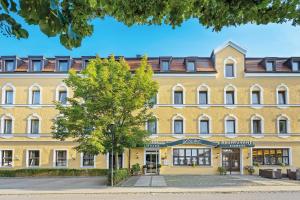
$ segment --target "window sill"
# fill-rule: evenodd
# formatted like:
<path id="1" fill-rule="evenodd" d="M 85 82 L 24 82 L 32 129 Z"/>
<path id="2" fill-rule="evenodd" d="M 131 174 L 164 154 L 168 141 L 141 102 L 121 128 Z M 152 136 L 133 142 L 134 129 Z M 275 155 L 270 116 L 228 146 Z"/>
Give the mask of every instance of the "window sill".
<path id="1" fill-rule="evenodd" d="M 207 138 L 212 137 L 212 134 L 199 134 L 199 137 L 202 138 Z"/>
<path id="2" fill-rule="evenodd" d="M 256 109 L 260 109 L 264 107 L 263 105 L 251 105 L 252 108 Z"/>
<path id="3" fill-rule="evenodd" d="M 280 109 L 285 109 L 289 107 L 289 105 L 278 105 L 277 107 Z"/>
<path id="4" fill-rule="evenodd" d="M 210 107 L 210 105 L 199 105 L 198 107 L 201 109 L 206 109 Z"/>
<path id="5" fill-rule="evenodd" d="M 8 139 L 14 137 L 13 134 L 0 134 L 0 137 L 3 138 Z"/>
<path id="6" fill-rule="evenodd" d="M 225 79 L 235 79 L 236 77 L 237 76 L 229 77 L 224 76 Z"/>
<path id="7" fill-rule="evenodd" d="M 157 138 L 160 137 L 156 134 L 152 134 L 148 137 L 151 138 Z"/>
<path id="8" fill-rule="evenodd" d="M 172 134 L 172 137 L 180 139 L 185 137 L 184 134 Z"/>
<path id="9" fill-rule="evenodd" d="M 16 107 L 14 106 L 16 105 L 11 104 L 13 105 L 8 104 L 4 104 L 3 103 L 2 108 L 8 109 Z"/>
<path id="10" fill-rule="evenodd" d="M 232 105 L 228 105 L 226 103 L 224 107 L 230 109 L 234 109 L 238 106 Z"/>
<path id="11" fill-rule="evenodd" d="M 278 134 L 278 137 L 283 138 L 287 138 L 291 136 L 290 133 L 285 133 L 287 134 Z"/>
<path id="12" fill-rule="evenodd" d="M 34 105 L 30 104 L 29 107 L 33 109 L 40 108 L 43 106 L 39 104 L 40 105 Z"/>
<path id="13" fill-rule="evenodd" d="M 184 106 L 182 103 L 182 105 L 178 104 L 179 105 L 176 104 L 172 106 L 175 108 L 181 109 L 185 107 Z"/>
<path id="14" fill-rule="evenodd" d="M 27 137 L 30 138 L 40 138 L 40 134 L 27 134 Z"/>
<path id="15" fill-rule="evenodd" d="M 225 137 L 230 138 L 234 138 L 238 137 L 237 134 L 226 134 L 225 132 Z"/>
<path id="16" fill-rule="evenodd" d="M 264 136 L 264 134 L 262 133 L 258 134 L 260 133 L 255 134 L 253 133 L 250 135 L 254 138 L 263 138 Z"/>

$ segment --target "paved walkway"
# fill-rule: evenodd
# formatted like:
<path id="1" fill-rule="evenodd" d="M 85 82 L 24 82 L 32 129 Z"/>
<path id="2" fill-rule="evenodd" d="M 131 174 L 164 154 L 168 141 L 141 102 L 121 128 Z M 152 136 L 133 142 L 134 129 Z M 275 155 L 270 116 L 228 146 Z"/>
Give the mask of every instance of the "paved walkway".
<path id="1" fill-rule="evenodd" d="M 160 187 L 165 186 L 163 187 L 167 186 L 164 176 L 140 176 L 134 185 L 136 187 Z"/>

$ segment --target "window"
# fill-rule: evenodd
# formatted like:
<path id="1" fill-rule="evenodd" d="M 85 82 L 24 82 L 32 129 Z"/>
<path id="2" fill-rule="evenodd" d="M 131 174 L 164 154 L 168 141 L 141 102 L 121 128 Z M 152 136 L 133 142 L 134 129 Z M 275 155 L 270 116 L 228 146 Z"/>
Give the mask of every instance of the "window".
<path id="1" fill-rule="evenodd" d="M 4 127 L 3 134 L 12 134 L 12 119 L 4 119 Z"/>
<path id="2" fill-rule="evenodd" d="M 235 102 L 234 91 L 226 91 L 226 104 L 231 105 L 231 104 L 235 104 Z"/>
<path id="3" fill-rule="evenodd" d="M 262 149 L 258 149 L 254 148 L 252 152 L 252 155 L 253 163 L 261 165 L 280 165 L 282 164 L 289 165 L 289 149 L 282 148 Z"/>
<path id="4" fill-rule="evenodd" d="M 169 71 L 169 61 L 162 61 L 161 67 L 162 65 L 162 71 Z"/>
<path id="5" fill-rule="evenodd" d="M 201 120 L 200 121 L 200 134 L 209 134 L 210 130 L 209 132 L 209 120 L 205 119 L 206 120 L 203 119 Z"/>
<path id="6" fill-rule="evenodd" d="M 59 67 L 58 70 L 59 71 L 65 72 L 69 70 L 69 61 L 67 60 L 59 60 L 58 63 L 59 66 L 57 67 Z"/>
<path id="7" fill-rule="evenodd" d="M 174 120 L 174 134 L 183 134 L 183 120 L 181 119 L 178 119 Z"/>
<path id="8" fill-rule="evenodd" d="M 173 165 L 178 166 L 203 166 L 210 166 L 211 164 L 211 149 L 209 148 L 193 149 L 175 148 L 177 149 L 173 149 Z"/>
<path id="9" fill-rule="evenodd" d="M 94 167 L 95 156 L 92 154 L 87 153 L 83 153 L 82 158 L 82 167 Z"/>
<path id="10" fill-rule="evenodd" d="M 286 91 L 278 91 L 278 104 L 286 104 Z"/>
<path id="11" fill-rule="evenodd" d="M 39 123 L 40 123 L 39 119 L 31 119 L 31 121 L 30 134 L 39 134 Z"/>
<path id="12" fill-rule="evenodd" d="M 36 105 L 40 104 L 40 90 L 36 90 L 32 91 L 32 104 Z"/>
<path id="13" fill-rule="evenodd" d="M 4 71 L 9 72 L 13 72 L 15 69 L 15 61 L 13 60 L 5 60 L 5 62 Z"/>
<path id="14" fill-rule="evenodd" d="M 157 104 L 157 95 L 153 95 L 155 96 L 152 96 L 150 100 L 150 104 L 154 105 Z"/>
<path id="15" fill-rule="evenodd" d="M 252 122 L 252 127 L 253 125 L 252 129 L 253 127 L 252 131 L 253 129 L 253 134 L 261 134 L 262 132 L 262 123 L 260 119 L 254 119 Z"/>
<path id="16" fill-rule="evenodd" d="M 267 61 L 266 64 L 266 70 L 269 71 L 275 71 L 275 61 Z"/>
<path id="17" fill-rule="evenodd" d="M 37 72 L 42 71 L 42 61 L 40 60 L 32 60 L 32 71 Z"/>
<path id="18" fill-rule="evenodd" d="M 58 99 L 60 103 L 65 104 L 67 103 L 67 91 L 59 91 L 59 99 Z"/>
<path id="19" fill-rule="evenodd" d="M 300 70 L 300 61 L 293 61 L 292 64 L 292 71 L 294 71 L 299 72 Z"/>
<path id="20" fill-rule="evenodd" d="M 147 125 L 147 129 L 150 134 L 157 134 L 157 120 L 155 119 L 150 119 L 152 120 L 148 120 Z"/>
<path id="21" fill-rule="evenodd" d="M 236 132 L 236 127 L 235 120 L 231 119 L 227 120 L 226 121 L 226 134 L 235 134 Z"/>
<path id="22" fill-rule="evenodd" d="M 207 91 L 199 91 L 199 103 L 200 105 L 204 105 L 208 104 L 208 96 Z"/>
<path id="23" fill-rule="evenodd" d="M 183 104 L 183 91 L 174 91 L 174 104 Z"/>
<path id="24" fill-rule="evenodd" d="M 1 152 L 0 150 L 1 158 L 1 167 L 12 167 L 13 157 L 13 151 L 11 150 L 2 150 Z"/>
<path id="25" fill-rule="evenodd" d="M 283 119 L 279 120 L 279 134 L 287 134 L 288 133 L 287 128 L 287 120 L 286 119 Z"/>
<path id="26" fill-rule="evenodd" d="M 187 63 L 187 71 L 190 72 L 194 72 L 195 70 L 195 62 L 189 61 Z"/>
<path id="27" fill-rule="evenodd" d="M 226 64 L 225 67 L 225 77 L 234 77 L 234 65 L 232 64 Z"/>
<path id="28" fill-rule="evenodd" d="M 261 104 L 260 95 L 260 91 L 252 91 L 252 104 Z"/>
<path id="29" fill-rule="evenodd" d="M 38 167 L 40 164 L 40 151 L 38 150 L 29 150 L 28 153 L 28 166 L 31 167 Z"/>
<path id="30" fill-rule="evenodd" d="M 65 150 L 59 150 L 55 151 L 55 166 L 58 167 L 66 167 L 67 165 L 67 151 Z"/>
<path id="31" fill-rule="evenodd" d="M 5 104 L 13 104 L 14 93 L 13 90 L 6 90 L 5 93 Z"/>

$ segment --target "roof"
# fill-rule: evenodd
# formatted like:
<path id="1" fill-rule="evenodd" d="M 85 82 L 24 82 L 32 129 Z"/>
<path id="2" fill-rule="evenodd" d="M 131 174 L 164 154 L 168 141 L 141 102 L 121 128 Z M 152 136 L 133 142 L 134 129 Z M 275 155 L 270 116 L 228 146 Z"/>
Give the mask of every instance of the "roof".
<path id="1" fill-rule="evenodd" d="M 241 47 L 241 46 L 236 43 L 231 41 L 228 41 L 222 45 L 218 47 L 213 50 L 212 54 L 216 54 L 225 48 L 229 46 L 235 49 L 245 55 L 246 55 L 247 51 L 247 50 Z"/>

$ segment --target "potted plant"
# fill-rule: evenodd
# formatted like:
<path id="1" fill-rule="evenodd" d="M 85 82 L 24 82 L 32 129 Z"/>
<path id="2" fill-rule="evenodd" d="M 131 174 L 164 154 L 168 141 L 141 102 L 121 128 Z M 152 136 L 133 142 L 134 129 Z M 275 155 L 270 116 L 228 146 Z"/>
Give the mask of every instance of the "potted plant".
<path id="1" fill-rule="evenodd" d="M 225 167 L 218 167 L 218 169 L 217 169 L 220 175 L 226 175 L 227 171 Z"/>
<path id="2" fill-rule="evenodd" d="M 143 165 L 143 173 L 146 174 L 147 172 L 147 165 Z"/>
<path id="3" fill-rule="evenodd" d="M 254 162 L 253 165 L 255 167 L 259 167 L 260 166 L 258 162 Z"/>
<path id="4" fill-rule="evenodd" d="M 141 170 L 140 166 L 137 162 L 136 164 L 132 165 L 131 171 L 132 175 L 139 175 Z"/>
<path id="5" fill-rule="evenodd" d="M 245 166 L 245 170 L 247 170 L 247 171 L 250 175 L 254 175 L 252 174 L 256 171 L 255 170 L 253 166 Z"/>
<path id="6" fill-rule="evenodd" d="M 286 165 L 286 164 L 282 162 L 278 164 L 282 167 L 285 167 Z"/>
<path id="7" fill-rule="evenodd" d="M 160 173 L 161 164 L 157 164 L 157 170 L 158 176 Z"/>

